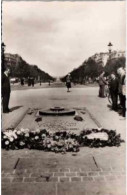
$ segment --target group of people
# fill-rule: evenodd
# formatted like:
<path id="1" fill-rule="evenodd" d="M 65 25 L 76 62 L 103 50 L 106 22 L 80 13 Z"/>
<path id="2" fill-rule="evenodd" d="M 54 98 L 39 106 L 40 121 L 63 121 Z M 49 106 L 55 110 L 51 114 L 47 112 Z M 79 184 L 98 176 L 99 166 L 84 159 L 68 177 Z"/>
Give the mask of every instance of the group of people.
<path id="1" fill-rule="evenodd" d="M 112 104 L 112 108 L 114 111 L 118 111 L 119 107 L 121 110 L 121 114 L 122 114 L 124 118 L 126 114 L 126 77 L 125 68 L 120 67 L 120 68 L 117 69 L 117 76 L 113 71 L 111 74 L 108 78 L 107 80 L 104 72 L 102 72 L 99 78 L 99 97 L 103 98 L 106 97 L 106 93 L 107 85 L 111 96 Z M 10 69 L 6 69 L 2 75 L 2 98 L 3 108 L 3 112 L 6 113 L 10 112 L 10 110 L 8 106 L 9 104 L 10 94 L 11 90 L 10 83 L 9 79 Z M 71 76 L 69 73 L 66 78 L 67 93 L 68 92 L 70 92 L 71 84 Z M 34 86 L 34 78 L 28 78 L 28 86 Z M 23 83 L 22 84 L 25 82 L 22 80 Z M 118 105 L 118 101 L 119 99 L 119 103 Z"/>
<path id="2" fill-rule="evenodd" d="M 117 111 L 118 111 L 119 108 L 121 111 L 122 116 L 125 117 L 126 113 L 126 77 L 125 68 L 121 67 L 117 69 L 117 73 L 116 75 L 113 71 L 110 75 L 106 80 L 105 73 L 106 72 L 102 72 L 99 78 L 99 97 L 104 98 L 105 98 L 107 94 L 106 93 L 108 89 L 111 97 L 112 103 L 112 110 Z"/>
<path id="3" fill-rule="evenodd" d="M 28 77 L 28 86 L 30 86 L 34 87 L 34 78 L 32 77 Z"/>
<path id="4" fill-rule="evenodd" d="M 35 87 L 34 86 L 34 78 L 32 77 L 28 77 L 27 81 L 28 85 L 29 86 Z M 20 81 L 21 86 L 24 86 L 25 82 L 25 79 L 23 78 L 21 78 Z"/>

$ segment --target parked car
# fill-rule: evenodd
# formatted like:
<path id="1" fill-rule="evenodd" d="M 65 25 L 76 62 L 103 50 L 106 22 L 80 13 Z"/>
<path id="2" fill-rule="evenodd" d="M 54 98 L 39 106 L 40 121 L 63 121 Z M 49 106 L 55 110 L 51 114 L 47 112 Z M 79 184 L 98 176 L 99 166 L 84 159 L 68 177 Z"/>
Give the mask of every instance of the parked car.
<path id="1" fill-rule="evenodd" d="M 11 78 L 10 81 L 11 84 L 14 84 L 19 82 L 19 79 L 17 78 Z"/>

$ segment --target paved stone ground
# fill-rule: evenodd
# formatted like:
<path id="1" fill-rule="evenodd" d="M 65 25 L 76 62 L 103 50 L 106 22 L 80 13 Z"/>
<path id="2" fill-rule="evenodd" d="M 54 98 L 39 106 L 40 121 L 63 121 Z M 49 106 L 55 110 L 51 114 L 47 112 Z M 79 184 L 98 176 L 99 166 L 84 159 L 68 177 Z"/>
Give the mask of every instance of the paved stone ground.
<path id="1" fill-rule="evenodd" d="M 77 153 L 69 153 L 62 155 L 62 154 L 40 151 L 26 149 L 17 151 L 2 151 L 2 195 L 74 195 L 125 195 L 125 142 L 119 147 L 91 148 L 84 147 Z M 110 129 L 116 129 L 117 133 L 121 133 L 122 138 L 125 139 L 125 120 L 115 112 L 109 110 L 107 106 L 108 102 L 106 99 L 101 99 L 97 97 L 98 93 L 98 88 L 79 88 L 72 89 L 71 93 L 67 93 L 65 88 L 53 89 L 36 89 L 21 91 L 12 91 L 10 106 L 12 108 L 16 106 L 43 108 L 54 106 L 78 107 L 86 107 L 94 117 L 103 127 Z M 14 112 L 16 116 L 19 109 L 13 111 L 13 117 L 14 119 Z M 8 117 L 11 120 L 12 115 L 6 115 L 6 122 Z M 3 118 L 5 118 L 4 114 Z"/>

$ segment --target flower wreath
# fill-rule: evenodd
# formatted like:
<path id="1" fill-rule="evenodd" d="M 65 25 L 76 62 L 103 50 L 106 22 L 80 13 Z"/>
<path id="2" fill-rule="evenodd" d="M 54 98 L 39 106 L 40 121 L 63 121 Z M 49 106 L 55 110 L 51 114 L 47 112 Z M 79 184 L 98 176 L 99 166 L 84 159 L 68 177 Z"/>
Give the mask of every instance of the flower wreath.
<path id="1" fill-rule="evenodd" d="M 120 134 L 116 134 L 116 131 L 112 130 L 102 129 L 101 130 L 95 129 L 86 129 L 82 131 L 78 135 L 74 133 L 65 131 L 53 132 L 48 131 L 44 129 L 40 130 L 41 129 L 36 129 L 36 131 L 30 131 L 29 129 L 25 129 L 21 128 L 20 130 L 15 129 L 11 130 L 12 129 L 2 132 L 2 148 L 7 150 L 11 149 L 15 150 L 16 149 L 25 149 L 23 148 L 42 150 L 46 151 L 59 152 L 64 152 L 62 153 L 69 152 L 78 152 L 80 147 L 85 147 L 83 146 L 92 147 L 90 148 L 95 147 L 116 146 L 120 146 L 121 142 L 125 142 L 121 139 Z M 103 134 L 106 135 L 106 138 L 100 137 L 100 135 L 102 136 Z"/>

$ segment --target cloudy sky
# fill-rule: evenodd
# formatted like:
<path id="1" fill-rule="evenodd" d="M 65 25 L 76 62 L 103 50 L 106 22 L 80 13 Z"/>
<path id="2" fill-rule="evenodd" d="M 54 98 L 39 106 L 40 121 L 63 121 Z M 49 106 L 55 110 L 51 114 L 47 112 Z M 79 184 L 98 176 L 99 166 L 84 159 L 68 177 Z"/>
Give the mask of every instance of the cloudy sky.
<path id="1" fill-rule="evenodd" d="M 2 25 L 3 40 L 6 45 L 6 52 L 15 54 L 16 53 L 22 56 L 22 58 L 31 64 L 36 64 L 43 70 L 47 72 L 53 76 L 60 76 L 64 75 L 73 69 L 79 66 L 85 60 L 90 56 L 98 52 L 103 52 L 107 51 L 107 45 L 110 40 L 113 44 L 115 50 L 125 50 L 125 1 L 97 2 L 85 2 L 81 1 L 73 2 L 69 1 L 63 2 L 59 2 L 55 1 L 51 2 L 33 2 L 35 1 L 28 2 L 22 1 L 18 2 L 14 1 L 10 2 L 4 1 L 3 4 L 3 20 L 2 18 L 3 26 Z"/>

